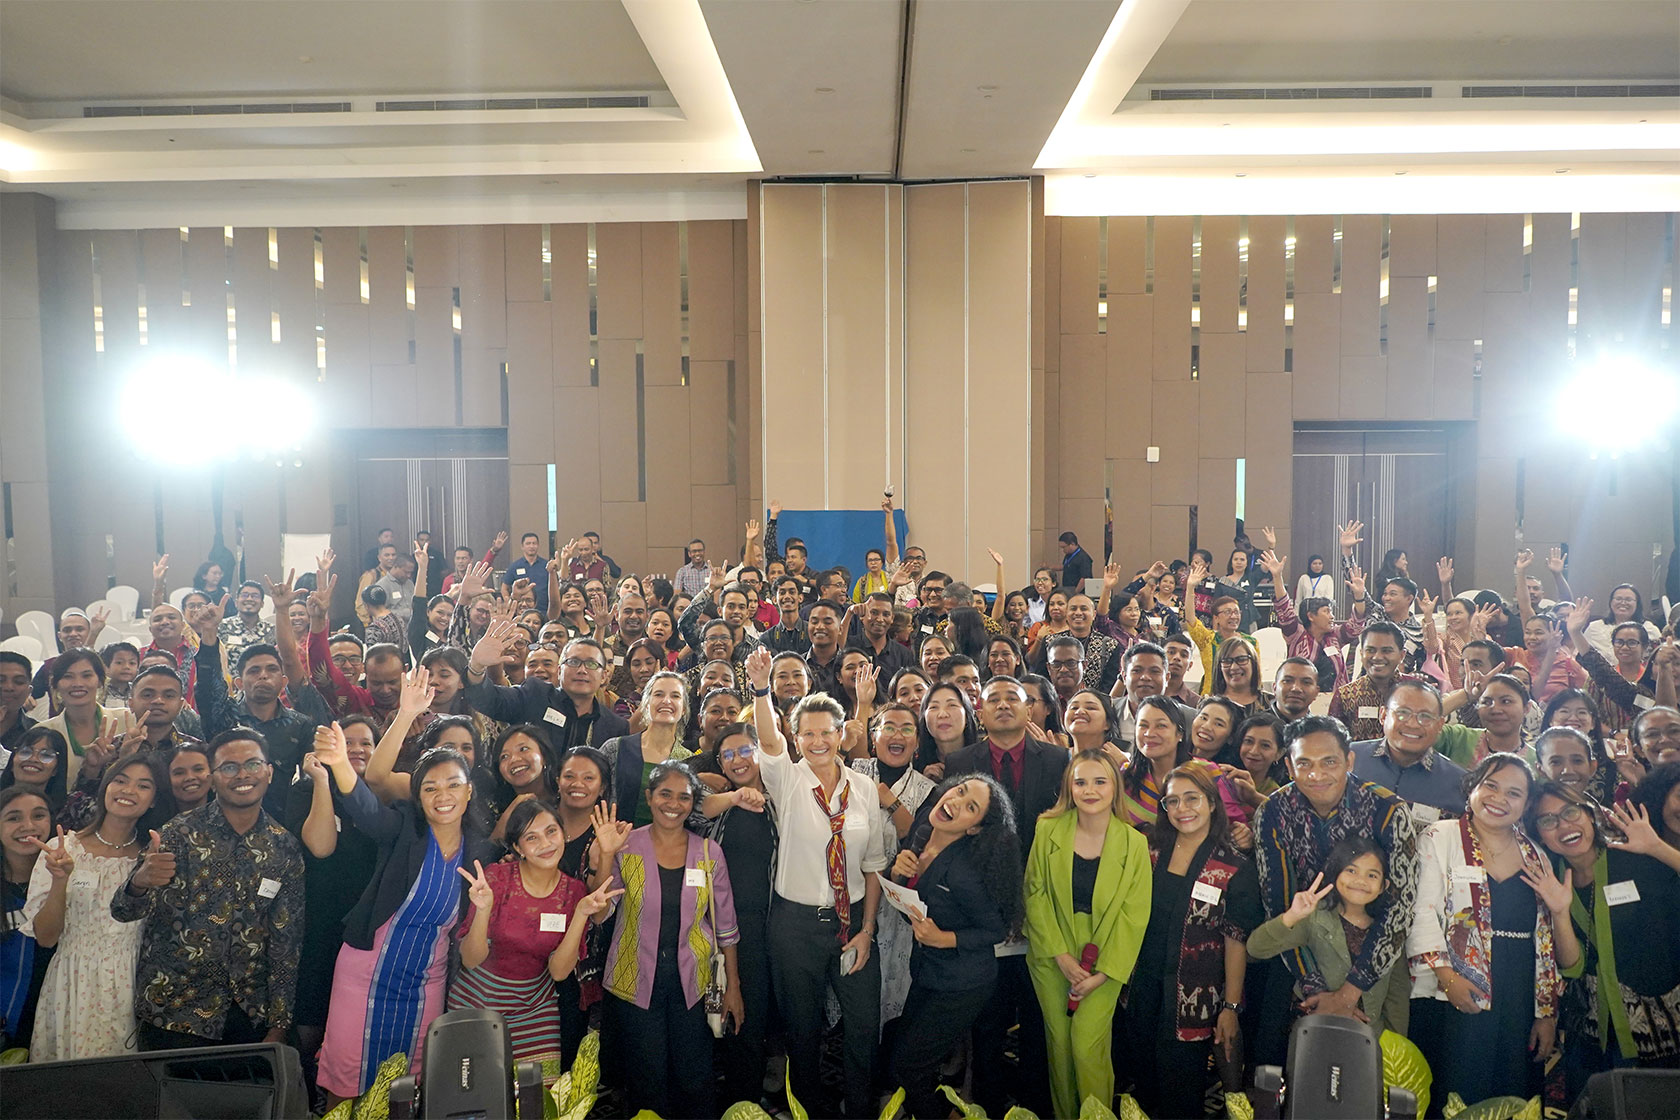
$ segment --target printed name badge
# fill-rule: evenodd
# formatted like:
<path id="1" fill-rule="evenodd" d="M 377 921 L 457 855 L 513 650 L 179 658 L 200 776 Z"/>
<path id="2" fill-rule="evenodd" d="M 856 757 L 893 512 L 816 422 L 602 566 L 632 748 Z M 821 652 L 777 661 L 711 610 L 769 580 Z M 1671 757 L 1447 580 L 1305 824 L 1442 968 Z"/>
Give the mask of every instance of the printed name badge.
<path id="1" fill-rule="evenodd" d="M 392 592 L 390 595 L 390 601 L 394 604 L 400 602 L 402 597 L 401 593 L 397 592 Z"/>
<path id="2" fill-rule="evenodd" d="M 1420 824 L 1434 823 L 1442 818 L 1442 811 L 1436 807 L 1417 803 L 1413 803 L 1410 807 L 1412 818 Z"/>
<path id="3" fill-rule="evenodd" d="M 1483 867 L 1455 867 L 1450 875 L 1453 883 L 1482 884 L 1486 882 L 1486 873 Z"/>
<path id="4" fill-rule="evenodd" d="M 562 913 L 542 913 L 539 917 L 539 928 L 541 932 L 557 932 L 564 933 L 566 929 L 566 915 Z"/>
<path id="5" fill-rule="evenodd" d="M 685 872 L 685 886 L 700 887 L 705 884 L 706 876 L 705 871 L 700 868 L 688 868 Z"/>
<path id="6" fill-rule="evenodd" d="M 434 631 L 428 630 L 425 636 L 430 640 L 436 642 L 441 641 L 440 635 Z"/>
<path id="7" fill-rule="evenodd" d="M 1640 901 L 1640 895 L 1636 883 L 1632 881 L 1623 881 L 1610 884 L 1605 888 L 1605 898 L 1608 905 L 1613 906 Z"/>
<path id="8" fill-rule="evenodd" d="M 1362 719 L 1376 719 L 1380 718 L 1380 710 L 1377 706 L 1367 705 L 1358 708 L 1357 714 L 1357 718 Z"/>
<path id="9" fill-rule="evenodd" d="M 934 634 L 934 626 L 925 624 L 920 627 L 921 632 L 925 634 Z"/>
<path id="10" fill-rule="evenodd" d="M 1654 707 L 1656 702 L 1653 697 L 1640 694 L 1635 696 L 1633 701 L 1634 707 L 1642 710 Z"/>
<path id="11" fill-rule="evenodd" d="M 257 892 L 260 898 L 273 898 L 277 896 L 281 885 L 279 881 L 271 878 L 262 878 Z"/>
<path id="12" fill-rule="evenodd" d="M 565 727 L 567 720 L 566 715 L 557 709 L 553 708 L 548 708 L 543 715 L 543 720 L 558 727 Z"/>
<path id="13" fill-rule="evenodd" d="M 1193 886 L 1191 893 L 1194 900 L 1210 904 L 1217 904 L 1220 900 L 1222 893 L 1221 889 L 1204 882 L 1197 881 Z"/>

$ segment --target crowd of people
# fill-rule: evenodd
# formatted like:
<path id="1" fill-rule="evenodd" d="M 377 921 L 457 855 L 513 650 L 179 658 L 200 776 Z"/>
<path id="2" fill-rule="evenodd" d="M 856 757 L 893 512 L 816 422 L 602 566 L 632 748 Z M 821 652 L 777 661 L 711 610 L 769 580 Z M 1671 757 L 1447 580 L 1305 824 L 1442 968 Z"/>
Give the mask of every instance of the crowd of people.
<path id="1" fill-rule="evenodd" d="M 1363 526 L 1341 528 L 1341 557 L 1312 557 L 1294 585 L 1271 530 L 1237 538 L 1220 574 L 1206 549 L 1126 575 L 1061 534 L 1062 559 L 1014 590 L 996 552 L 991 598 L 897 539 L 889 497 L 884 542 L 858 568 L 814 569 L 799 538 L 778 539 L 779 505 L 719 564 L 696 539 L 674 574 L 624 574 L 591 531 L 548 556 L 535 532 L 498 568 L 510 537 L 444 554 L 423 534 L 402 550 L 387 529 L 352 573 L 329 551 L 303 578 L 240 580 L 230 564 L 205 564 L 179 608 L 169 603 L 168 556 L 155 566 L 147 645 L 100 642 L 103 619 L 65 609 L 54 657 L 0 653 L 0 1042 L 37 1062 L 266 1039 L 296 1045 L 322 1106 L 363 1093 L 391 1054 L 419 1063 L 427 1024 L 451 1007 L 501 1011 L 518 1060 L 569 1066 L 588 1030 L 600 1030 L 604 1081 L 622 1115 L 715 1116 L 732 1101 L 776 1099 L 782 1079 L 814 1115 L 868 1117 L 900 1086 L 908 1116 L 946 1117 L 953 1083 L 993 1116 L 1016 1104 L 1059 1118 L 1130 1092 L 1150 1117 L 1200 1117 L 1283 1053 L 1299 1016 L 1340 1015 L 1415 1041 L 1433 1070 L 1432 1107 L 1508 1094 L 1568 1105 L 1595 1071 L 1680 1066 L 1680 647 L 1632 583 L 1610 589 L 1602 609 L 1568 587 L 1566 557 L 1516 556 L 1511 588 L 1455 596 L 1448 557 L 1426 590 L 1397 549 L 1369 577 L 1358 562 Z M 1258 630 L 1276 626 L 1288 657 L 1263 665 Z M 357 582 L 354 614 L 332 610 L 339 578 Z"/>

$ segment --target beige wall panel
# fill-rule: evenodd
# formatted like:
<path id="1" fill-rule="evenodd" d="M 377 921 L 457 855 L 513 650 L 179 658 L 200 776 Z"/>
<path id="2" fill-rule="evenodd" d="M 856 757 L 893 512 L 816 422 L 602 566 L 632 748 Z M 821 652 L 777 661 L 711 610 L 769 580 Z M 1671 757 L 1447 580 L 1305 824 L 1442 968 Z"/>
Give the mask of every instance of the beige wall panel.
<path id="1" fill-rule="evenodd" d="M 1063 340 L 1060 397 L 1060 439 L 1059 448 L 1061 499 L 1100 497 L 1102 492 L 1105 439 L 1103 428 L 1106 417 L 1106 335 L 1066 335 Z"/>
<path id="2" fill-rule="evenodd" d="M 1432 351 L 1429 326 L 1428 283 L 1426 276 L 1391 277 L 1388 313 L 1388 366 L 1386 414 L 1389 419 L 1412 419 L 1433 415 L 1432 384 Z"/>
<path id="3" fill-rule="evenodd" d="M 1142 216 L 1108 217 L 1108 292 L 1111 298 L 1117 294 L 1143 294 L 1146 290 L 1146 247 L 1149 219 Z"/>
<path id="4" fill-rule="evenodd" d="M 273 275 L 273 295 L 275 307 L 281 318 L 281 338 L 273 358 L 278 364 L 276 372 L 302 383 L 313 383 L 318 377 L 316 298 L 314 271 L 315 242 L 312 228 L 281 228 L 277 232 L 279 256 L 278 269 Z"/>
<path id="5" fill-rule="evenodd" d="M 534 385 L 538 379 L 545 388 L 555 384 L 553 356 L 553 317 L 551 305 L 543 302 L 515 302 L 507 304 L 507 356 L 510 388 L 518 377 L 519 384 Z M 510 419 L 519 398 L 510 393 L 509 404 Z M 500 391 L 495 393 L 498 415 L 500 411 Z"/>
<path id="6" fill-rule="evenodd" d="M 467 427 L 495 427 L 504 423 L 501 397 L 502 369 L 507 360 L 507 349 L 462 349 L 462 424 Z"/>
<path id="7" fill-rule="evenodd" d="M 602 478 L 604 473 L 619 474 L 629 471 L 633 477 L 635 466 L 632 441 L 628 449 L 621 443 L 610 441 L 604 457 L 600 412 L 598 406 L 599 389 L 574 388 L 554 388 L 551 395 L 555 431 L 553 461 L 556 465 L 557 511 L 559 524 L 568 536 L 596 527 L 601 519 Z M 623 565 L 624 559 L 609 545 L 607 551 Z"/>
<path id="8" fill-rule="evenodd" d="M 1341 351 L 1343 356 L 1373 356 L 1381 353 L 1379 338 L 1382 217 L 1370 215 L 1346 215 L 1343 220 L 1341 271 Z"/>
<path id="9" fill-rule="evenodd" d="M 1188 380 L 1190 375 L 1192 218 L 1186 217 L 1161 217 L 1155 219 L 1155 266 L 1153 310 L 1153 377 L 1158 381 Z"/>
<path id="10" fill-rule="evenodd" d="M 1061 555 L 1056 539 L 1063 531 L 1073 531 L 1084 548 L 1092 555 L 1094 575 L 1100 576 L 1104 561 L 1103 554 L 1105 506 L 1101 498 L 1086 498 L 1074 499 L 1064 498 L 1061 502 L 1054 534 L 1046 532 L 1045 556 L 1038 562 L 1053 564 L 1059 578 Z M 995 567 L 988 562 L 973 564 L 962 576 L 972 582 L 990 582 L 995 576 Z"/>
<path id="11" fill-rule="evenodd" d="M 1229 216 L 1210 216 L 1202 218 L 1201 231 L 1200 310 L 1200 330 L 1204 338 L 1208 333 L 1233 334 L 1238 330 L 1239 267 L 1239 251 L 1240 219 Z"/>
<path id="12" fill-rule="evenodd" d="M 1484 287 L 1486 291 L 1515 293 L 1524 291 L 1524 236 L 1525 216 L 1520 214 L 1485 215 L 1485 270 Z"/>
<path id="13" fill-rule="evenodd" d="M 46 438 L 48 430 L 39 318 L 7 318 L 0 320 L 0 370 L 4 371 L 4 407 L 0 409 L 0 480 L 9 483 L 24 480 L 45 481 L 48 477 Z M 19 528 L 14 517 L 13 529 Z"/>
<path id="14" fill-rule="evenodd" d="M 321 230 L 323 266 L 323 299 L 328 305 L 361 304 L 361 230 L 355 226 L 325 227 Z M 204 230 L 207 235 L 214 235 L 211 244 L 221 249 L 222 230 Z M 192 270 L 194 283 L 198 281 L 198 271 L 195 266 Z M 200 231 L 195 229 L 191 233 L 195 240 Z"/>
<path id="15" fill-rule="evenodd" d="M 556 421 L 553 408 L 554 395 L 550 380 L 539 364 L 527 361 L 516 366 L 511 360 L 508 364 L 508 409 L 507 430 L 509 459 L 516 462 L 553 462 L 557 444 Z M 498 391 L 496 403 L 498 415 L 500 411 L 500 395 Z"/>
<path id="16" fill-rule="evenodd" d="M 185 328 L 185 310 L 182 306 L 183 263 L 185 251 L 177 228 L 141 231 L 141 244 L 149 345 L 161 351 L 176 352 L 187 343 Z"/>
<path id="17" fill-rule="evenodd" d="M 1557 376 L 1558 358 L 1535 360 L 1542 351 L 1536 347 L 1530 331 L 1528 310 L 1531 297 L 1522 293 L 1490 293 L 1486 299 L 1481 390 L 1481 415 L 1485 418 L 1495 414 L 1529 418 L 1545 405 L 1540 398 L 1540 383 L 1553 384 Z M 1437 349 L 1445 343 L 1437 341 Z"/>
<path id="18" fill-rule="evenodd" d="M 884 419 L 889 388 L 886 353 L 889 312 L 889 274 L 886 239 L 888 194 L 899 187 L 870 184 L 828 186 L 825 207 L 827 257 L 825 279 L 827 315 L 826 336 L 827 494 L 830 509 L 866 509 L 879 504 L 881 487 L 888 481 L 887 434 Z M 949 280 L 954 286 L 961 283 L 962 258 L 956 258 Z"/>
<path id="19" fill-rule="evenodd" d="M 643 338 L 642 303 L 642 226 L 638 223 L 596 223 L 595 230 L 597 257 L 597 332 L 600 340 Z"/>
<path id="20" fill-rule="evenodd" d="M 372 415 L 371 366 L 369 325 L 369 307 L 358 303 L 328 304 L 324 309 L 327 346 L 326 378 L 322 386 L 331 408 L 324 420 L 330 424 L 359 424 Z"/>
<path id="21" fill-rule="evenodd" d="M 1304 547 L 1297 556 L 1292 554 L 1289 528 L 1292 505 L 1292 455 L 1268 453 L 1248 456 L 1245 469 L 1245 524 L 1252 538 L 1259 541 L 1258 526 L 1273 525 L 1278 537 L 1280 554 L 1291 557 L 1290 574 L 1296 578 L 1305 568 L 1307 554 Z"/>
<path id="22" fill-rule="evenodd" d="M 1153 297 L 1145 294 L 1110 295 L 1106 349 L 1107 371 L 1105 443 L 1106 456 L 1117 459 L 1144 458 L 1146 448 L 1151 442 Z"/>
<path id="23" fill-rule="evenodd" d="M 1436 337 L 1442 339 L 1471 339 L 1482 337 L 1482 317 L 1486 259 L 1484 219 L 1479 215 L 1441 215 L 1438 226 L 1438 286 L 1436 304 Z"/>
<path id="24" fill-rule="evenodd" d="M 678 386 L 682 385 L 681 340 L 681 272 L 677 222 L 642 224 L 642 287 L 644 366 L 647 385 Z"/>
<path id="25" fill-rule="evenodd" d="M 1200 334 L 1199 353 L 1199 381 L 1204 405 L 1199 424 L 1199 455 L 1204 458 L 1236 458 L 1245 455 L 1246 375 L 1244 336 L 1234 333 L 1210 333 L 1205 330 Z"/>
<path id="26" fill-rule="evenodd" d="M 1293 448 L 1293 374 L 1262 373 L 1249 375 L 1246 384 L 1245 433 L 1244 452 L 1250 460 L 1263 455 L 1291 455 Z"/>
<path id="27" fill-rule="evenodd" d="M 951 449 L 943 441 L 917 438 L 917 434 L 973 419 L 968 402 L 958 420 L 952 421 L 954 390 L 964 379 L 964 193 L 962 183 L 910 187 L 905 194 L 906 403 L 905 426 L 911 436 L 906 454 L 906 484 L 902 501 L 914 541 L 953 565 L 966 557 L 971 496 L 965 482 L 953 478 Z"/>
<path id="28" fill-rule="evenodd" d="M 745 322 L 740 321 L 742 312 L 738 307 L 736 334 L 762 334 L 762 308 L 759 295 L 762 285 L 762 261 L 761 257 L 763 222 L 763 183 L 749 180 L 747 192 L 747 214 L 744 231 L 736 234 L 737 275 L 744 274 L 747 279 L 747 297 L 744 310 Z M 745 252 L 740 251 L 744 232 Z"/>
<path id="29" fill-rule="evenodd" d="M 450 226 L 414 226 L 412 230 L 415 287 L 437 287 L 452 288 L 460 284 L 460 254 L 461 228 Z"/>
<path id="30" fill-rule="evenodd" d="M 284 504 L 280 489 L 281 473 L 268 463 L 246 463 L 239 485 L 240 492 L 239 507 L 243 514 L 245 551 L 245 571 L 248 578 L 261 579 L 263 575 L 280 576 L 280 549 L 281 515 Z M 142 558 L 149 568 L 149 558 Z"/>
<path id="31" fill-rule="evenodd" d="M 708 543 L 708 556 L 733 563 L 737 561 L 743 541 L 744 526 L 739 519 L 734 487 L 726 486 L 692 486 L 692 517 L 695 537 L 699 537 Z"/>
<path id="32" fill-rule="evenodd" d="M 1474 350 L 1473 343 L 1449 340 L 1436 343 L 1433 348 L 1432 378 L 1433 390 L 1433 417 L 1440 420 L 1468 420 L 1473 418 Z"/>
<path id="33" fill-rule="evenodd" d="M 229 268 L 225 235 L 221 226 L 190 229 L 186 252 L 186 281 L 192 291 L 192 305 L 183 309 L 185 332 L 193 350 L 218 366 L 225 362 L 227 334 L 227 300 Z"/>
<path id="34" fill-rule="evenodd" d="M 1346 419 L 1383 419 L 1386 406 L 1387 358 L 1378 356 L 1344 356 L 1341 362 L 1339 400 L 1342 417 Z"/>
<path id="35" fill-rule="evenodd" d="M 54 243 L 51 232 L 56 213 L 49 202 L 40 196 L 13 195 L 0 210 L 0 244 L 5 248 L 7 268 L 0 270 L 0 308 L 5 319 L 41 319 L 43 294 L 41 290 L 43 265 L 50 271 L 53 265 Z M 58 246 L 60 259 L 68 256 L 71 248 L 61 240 Z"/>
<path id="36" fill-rule="evenodd" d="M 1150 518 L 1151 472 L 1155 467 L 1141 458 L 1108 460 L 1107 477 L 1114 518 L 1114 547 L 1117 561 L 1121 563 L 1123 580 L 1129 582 L 1135 569 L 1150 564 L 1150 540 L 1147 533 Z"/>
<path id="37" fill-rule="evenodd" d="M 1152 406 L 1153 441 L 1161 450 L 1160 461 L 1152 475 L 1152 502 L 1157 505 L 1189 505 L 1195 502 L 1200 441 L 1199 384 L 1186 380 L 1157 383 L 1154 387 Z"/>
<path id="38" fill-rule="evenodd" d="M 683 546 L 690 538 L 691 497 L 689 472 L 681 466 L 689 460 L 690 405 L 688 389 L 682 386 L 650 386 L 646 390 L 646 428 L 649 440 L 649 465 L 647 481 L 647 514 L 649 544 L 657 546 Z"/>
<path id="39" fill-rule="evenodd" d="M 730 404 L 728 363 L 720 361 L 693 361 L 690 368 L 688 425 L 689 481 L 699 485 L 729 485 L 729 462 L 730 454 L 728 422 Z"/>
<path id="40" fill-rule="evenodd" d="M 1205 458 L 1200 460 L 1198 471 L 1198 545 L 1209 548 L 1215 555 L 1217 564 L 1221 562 L 1220 558 L 1229 551 L 1231 539 L 1235 531 L 1236 503 L 1236 459 Z"/>
<path id="41" fill-rule="evenodd" d="M 1028 565 L 1027 532 L 1030 516 L 1031 413 L 1030 376 L 1030 291 L 1027 267 L 1030 251 L 1030 183 L 1018 181 L 969 184 L 968 191 L 969 244 L 968 391 L 970 401 L 968 469 L 972 508 L 987 510 L 991 524 L 982 533 L 971 533 L 967 559 L 970 571 L 977 574 L 991 567 L 985 548 L 996 548 L 1005 558 L 1006 571 L 1020 572 Z M 1092 467 L 1098 494 L 1102 493 L 1101 430 L 1091 442 L 1098 453 Z M 1105 381 L 1106 357 L 1096 376 Z M 1105 412 L 1095 409 L 1099 424 Z"/>
<path id="42" fill-rule="evenodd" d="M 508 557 L 516 553 L 522 533 L 535 531 L 539 536 L 541 549 L 546 550 L 550 539 L 547 529 L 547 485 L 546 464 L 511 462 L 509 467 L 510 477 L 509 505 L 510 509 L 509 533 L 511 542 L 508 550 L 498 557 L 498 565 L 505 566 Z M 615 559 L 621 555 L 614 550 Z"/>
<path id="43" fill-rule="evenodd" d="M 51 544 L 48 527 L 51 522 L 49 485 L 44 481 L 14 481 L 10 483 L 14 529 L 18 543 L 38 557 L 51 557 Z M 21 555 L 17 570 L 17 595 L 7 597 L 9 617 L 14 618 L 24 610 L 41 609 L 56 614 L 55 573 L 50 563 L 31 562 Z"/>
<path id="44" fill-rule="evenodd" d="M 305 466 L 288 471 L 285 477 L 282 497 L 285 532 L 309 532 L 330 533 L 333 526 L 333 510 L 330 467 L 324 456 L 305 460 Z"/>
<path id="45" fill-rule="evenodd" d="M 104 359 L 99 363 L 104 377 L 122 376 L 119 372 L 133 364 L 139 347 L 138 328 L 139 238 L 131 231 L 96 231 L 93 237 L 93 246 L 101 289 L 103 314 Z M 263 319 L 266 334 L 266 312 Z"/>
<path id="46" fill-rule="evenodd" d="M 1150 537 L 1150 560 L 1161 559 L 1169 562 L 1173 559 L 1185 557 L 1189 554 L 1189 505 L 1157 504 L 1152 507 L 1149 525 Z"/>
<path id="47" fill-rule="evenodd" d="M 1298 288 L 1295 300 L 1292 332 L 1294 415 L 1300 419 L 1330 419 L 1340 416 L 1340 295 L 1327 292 L 1302 293 Z"/>
<path id="48" fill-rule="evenodd" d="M 1530 266 L 1530 315 L 1527 334 L 1537 353 L 1560 355 L 1568 333 L 1568 307 L 1573 249 L 1570 214 L 1537 214 L 1532 217 L 1533 236 Z"/>
<path id="49" fill-rule="evenodd" d="M 1098 306 L 1098 275 L 1099 255 L 1097 218 L 1068 216 L 1061 219 L 1060 274 L 1061 278 L 1060 331 L 1063 335 L 1095 334 L 1097 330 Z"/>
<path id="50" fill-rule="evenodd" d="M 463 349 L 500 349 L 506 347 L 506 272 L 504 226 L 464 226 L 460 236 L 459 286 L 461 290 L 462 326 L 461 333 Z"/>
<path id="51" fill-rule="evenodd" d="M 1278 373 L 1284 369 L 1285 329 L 1285 241 L 1286 219 L 1279 216 L 1256 216 L 1249 219 L 1249 256 L 1247 290 L 1246 367 L 1251 372 Z"/>
<path id="52" fill-rule="evenodd" d="M 582 223 L 550 226 L 551 264 L 551 291 L 553 376 L 556 385 L 583 387 L 591 385 L 589 300 L 588 227 Z"/>
<path id="53" fill-rule="evenodd" d="M 1437 220 L 1434 215 L 1409 215 L 1396 214 L 1389 217 L 1389 275 L 1394 278 L 1415 278 L 1433 276 L 1436 271 Z"/>
<path id="54" fill-rule="evenodd" d="M 1044 364 L 1047 371 L 1060 369 L 1061 307 L 1064 297 L 1060 280 L 1061 266 L 1062 217 L 1046 216 L 1045 221 L 1045 271 L 1047 276 L 1055 280 L 1047 286 L 1045 298 L 1045 347 Z"/>
<path id="55" fill-rule="evenodd" d="M 1467 576 L 1455 572 L 1455 584 L 1470 588 L 1495 588 L 1509 599 L 1512 582 L 1511 560 L 1515 553 L 1516 479 L 1515 460 L 1503 458 L 1479 458 L 1476 465 L 1475 498 L 1477 514 L 1475 544 L 1476 570 Z"/>
<path id="56" fill-rule="evenodd" d="M 383 364 L 376 362 L 370 366 L 370 391 L 373 399 L 380 402 L 378 413 L 367 416 L 365 427 L 412 427 L 420 425 L 420 405 L 416 388 L 416 367 L 406 364 Z"/>
<path id="57" fill-rule="evenodd" d="M 415 385 L 421 424 L 428 426 L 449 426 L 456 422 L 456 392 L 454 358 L 453 305 L 453 289 L 417 287 L 415 305 L 416 355 L 415 368 Z"/>
<path id="58" fill-rule="evenodd" d="M 722 360 L 733 357 L 736 289 L 739 285 L 734 270 L 734 223 L 726 221 L 695 221 L 688 223 L 690 334 L 690 353 L 692 362 Z"/>
<path id="59" fill-rule="evenodd" d="M 504 244 L 504 267 L 503 286 L 507 300 L 511 302 L 539 302 L 544 300 L 542 248 L 542 226 L 534 224 L 501 226 Z"/>
<path id="60" fill-rule="evenodd" d="M 1626 216 L 1625 271 L 1622 289 L 1625 294 L 1625 314 L 1622 319 L 1624 335 L 1633 336 L 1643 335 L 1661 329 L 1662 288 L 1672 282 L 1673 248 L 1666 242 L 1666 228 L 1670 216 L 1663 214 L 1630 214 Z"/>
<path id="61" fill-rule="evenodd" d="M 1627 297 L 1624 286 L 1627 269 L 1627 224 L 1625 215 L 1583 213 L 1580 219 L 1578 284 L 1579 288 L 1578 309 L 1578 353 L 1589 353 L 1594 346 L 1610 343 L 1615 333 L 1623 328 Z"/>
<path id="62" fill-rule="evenodd" d="M 887 476 L 902 491 L 906 480 L 905 333 L 906 275 L 902 263 L 888 269 L 886 348 L 886 407 L 882 420 L 886 433 Z M 891 261 L 904 262 L 905 256 L 904 189 L 896 187 L 887 194 L 887 256 Z"/>
<path id="63" fill-rule="evenodd" d="M 1581 454 L 1546 455 L 1529 453 L 1525 457 L 1525 540 L 1538 557 L 1545 557 L 1548 549 L 1578 535 L 1577 511 L 1583 508 L 1582 502 L 1596 473 L 1594 464 Z M 1596 495 L 1601 502 L 1607 494 L 1608 485 L 1600 485 Z M 1544 571 L 1536 571 L 1544 581 L 1550 578 Z"/>
<path id="64" fill-rule="evenodd" d="M 827 441 L 819 429 L 824 413 L 822 190 L 814 186 L 766 186 L 761 207 L 764 245 L 763 420 L 767 427 L 765 474 L 767 494 L 774 493 L 790 508 L 826 509 Z"/>
<path id="65" fill-rule="evenodd" d="M 632 340 L 604 340 L 600 344 L 600 379 L 598 401 L 603 448 L 614 467 L 604 473 L 602 483 L 603 502 L 640 502 L 636 436 L 638 415 L 636 345 Z"/>
<path id="66" fill-rule="evenodd" d="M 384 365 L 407 363 L 409 359 L 410 326 L 406 292 L 407 275 L 405 233 L 403 227 L 369 227 L 367 231 L 369 264 L 369 325 L 372 363 Z M 236 294 L 241 322 L 245 320 L 245 294 L 242 286 Z M 247 231 L 235 230 L 236 258 L 241 250 L 241 239 Z M 265 312 L 261 317 L 266 328 L 267 316 Z"/>
<path id="67" fill-rule="evenodd" d="M 1331 293 L 1332 289 L 1335 242 L 1335 219 L 1329 216 L 1296 216 L 1294 224 L 1296 240 L 1294 270 L 1295 291 L 1298 305 L 1302 293 Z"/>

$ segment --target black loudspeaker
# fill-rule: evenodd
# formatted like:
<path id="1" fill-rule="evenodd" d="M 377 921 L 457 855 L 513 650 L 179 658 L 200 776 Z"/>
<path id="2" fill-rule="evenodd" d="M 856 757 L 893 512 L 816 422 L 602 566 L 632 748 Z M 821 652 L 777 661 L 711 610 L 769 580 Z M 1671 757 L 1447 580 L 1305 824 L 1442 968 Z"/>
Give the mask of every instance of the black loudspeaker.
<path id="1" fill-rule="evenodd" d="M 299 1057 L 295 1049 L 277 1043 L 146 1052 L 107 1058 L 42 1063 L 0 1067 L 0 1118 L 42 1120 L 100 1120 L 111 1117 L 156 1120 L 307 1120 L 312 1115 Z"/>
<path id="2" fill-rule="evenodd" d="M 1285 1080 L 1284 1117 L 1302 1120 L 1363 1120 L 1384 1115 L 1383 1100 L 1382 1057 L 1380 1048 L 1369 1027 L 1353 1018 L 1334 1015 L 1307 1015 L 1298 1020 L 1290 1032 Z"/>
<path id="3" fill-rule="evenodd" d="M 438 1015 L 429 1025 L 424 1045 L 425 1057 L 419 1095 L 421 1116 L 470 1120 L 515 1116 L 515 1066 L 506 1021 L 500 1013 L 481 1009 L 462 1009 Z"/>
<path id="4" fill-rule="evenodd" d="M 1680 1114 L 1680 1070 L 1617 1069 L 1592 1075 L 1569 1112 L 1570 1120 L 1639 1120 Z"/>

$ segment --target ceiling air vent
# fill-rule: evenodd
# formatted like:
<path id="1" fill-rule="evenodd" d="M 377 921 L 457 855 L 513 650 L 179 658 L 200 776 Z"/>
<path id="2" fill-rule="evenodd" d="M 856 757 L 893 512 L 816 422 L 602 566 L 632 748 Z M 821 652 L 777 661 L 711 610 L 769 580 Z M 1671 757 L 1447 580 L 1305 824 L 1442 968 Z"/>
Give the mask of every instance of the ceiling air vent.
<path id="1" fill-rule="evenodd" d="M 241 115 L 315 113 L 346 113 L 351 111 L 351 103 L 346 102 L 313 102 L 301 103 L 289 102 L 234 104 L 213 104 L 88 106 L 83 108 L 83 118 L 221 115 Z"/>
<path id="2" fill-rule="evenodd" d="M 606 95 L 594 96 L 412 100 L 379 101 L 374 104 L 377 112 L 430 112 L 498 110 L 643 108 L 650 107 L 650 98 L 646 95 Z"/>
<path id="3" fill-rule="evenodd" d="M 1575 99 L 1596 98 L 1641 98 L 1680 97 L 1680 84 L 1596 84 L 1564 85 L 1548 84 L 1544 85 L 1479 85 L 1462 87 L 1461 96 L 1467 98 L 1557 98 Z"/>
<path id="4" fill-rule="evenodd" d="M 1152 101 L 1282 100 L 1286 101 L 1309 100 L 1412 99 L 1431 98 L 1432 92 L 1430 86 L 1394 86 L 1350 87 L 1301 87 L 1199 88 L 1157 88 L 1150 91 Z"/>

